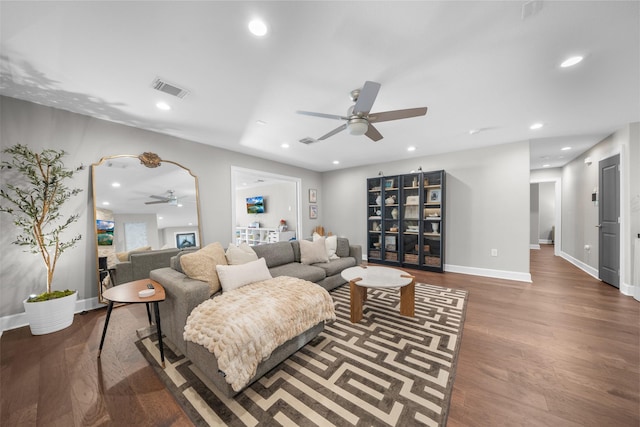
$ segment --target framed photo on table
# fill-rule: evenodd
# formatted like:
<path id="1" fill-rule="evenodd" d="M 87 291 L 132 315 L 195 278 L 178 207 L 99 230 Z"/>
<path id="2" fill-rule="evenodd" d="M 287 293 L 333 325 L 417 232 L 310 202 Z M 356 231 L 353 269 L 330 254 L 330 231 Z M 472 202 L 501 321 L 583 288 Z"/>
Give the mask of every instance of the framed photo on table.
<path id="1" fill-rule="evenodd" d="M 309 205 L 309 218 L 312 219 L 317 219 L 318 217 L 318 206 L 316 205 Z"/>
<path id="2" fill-rule="evenodd" d="M 309 203 L 317 203 L 317 189 L 309 189 Z"/>

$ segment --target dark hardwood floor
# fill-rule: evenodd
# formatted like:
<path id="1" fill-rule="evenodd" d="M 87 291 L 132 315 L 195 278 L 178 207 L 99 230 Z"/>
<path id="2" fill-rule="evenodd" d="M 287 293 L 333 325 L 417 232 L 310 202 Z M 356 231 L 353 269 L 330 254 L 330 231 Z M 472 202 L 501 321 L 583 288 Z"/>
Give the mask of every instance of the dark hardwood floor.
<path id="1" fill-rule="evenodd" d="M 590 276 L 563 260 L 554 256 L 552 247 L 544 246 L 540 251 L 532 251 L 531 269 L 534 280 L 532 284 L 450 273 L 442 274 L 414 271 L 418 281 L 464 289 L 470 291 L 449 417 L 447 426 L 640 426 L 640 303 Z M 178 426 L 191 424 L 134 344 L 137 329 L 148 325 L 144 304 L 114 308 L 101 360 L 96 358 L 106 310 L 102 309 L 76 316 L 72 326 L 54 334 L 34 337 L 26 327 L 5 332 L 0 340 L 1 426 L 118 426 L 129 425 Z"/>

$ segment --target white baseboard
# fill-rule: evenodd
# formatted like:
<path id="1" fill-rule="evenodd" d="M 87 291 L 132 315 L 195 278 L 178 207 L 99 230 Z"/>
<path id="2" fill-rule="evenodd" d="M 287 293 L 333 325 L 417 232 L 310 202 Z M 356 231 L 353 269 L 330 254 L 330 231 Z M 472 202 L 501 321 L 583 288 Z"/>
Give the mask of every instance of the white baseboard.
<path id="1" fill-rule="evenodd" d="M 630 284 L 626 283 L 621 283 L 619 288 L 621 293 L 625 295 L 635 297 L 636 291 L 637 293 L 636 287 Z"/>
<path id="2" fill-rule="evenodd" d="M 538 243 L 541 244 L 552 244 L 554 243 L 553 240 L 545 239 L 539 239 Z"/>
<path id="3" fill-rule="evenodd" d="M 14 329 L 21 327 L 28 326 L 28 322 L 25 312 L 7 316 L 0 318 L 0 331 L 4 331 Z M 99 302 L 97 297 L 76 301 L 74 313 L 81 313 L 81 312 L 95 309 L 105 307 L 105 305 L 100 303 Z"/>
<path id="4" fill-rule="evenodd" d="M 519 281 L 531 283 L 532 281 L 530 273 L 523 273 L 507 271 L 486 269 L 445 264 L 444 269 L 445 272 L 449 272 L 472 275 L 495 278 Z M 367 261 L 367 257 L 363 254 L 363 260 Z"/>
<path id="5" fill-rule="evenodd" d="M 536 250 L 540 250 L 541 249 L 540 244 L 530 244 L 530 249 Z"/>
<path id="6" fill-rule="evenodd" d="M 600 281 L 598 270 L 581 261 L 562 251 L 560 253 L 561 257 L 582 270 Z"/>
<path id="7" fill-rule="evenodd" d="M 451 272 L 486 277 L 511 280 L 532 283 L 531 273 L 527 273 L 499 270 L 470 267 L 445 264 L 445 272 Z"/>

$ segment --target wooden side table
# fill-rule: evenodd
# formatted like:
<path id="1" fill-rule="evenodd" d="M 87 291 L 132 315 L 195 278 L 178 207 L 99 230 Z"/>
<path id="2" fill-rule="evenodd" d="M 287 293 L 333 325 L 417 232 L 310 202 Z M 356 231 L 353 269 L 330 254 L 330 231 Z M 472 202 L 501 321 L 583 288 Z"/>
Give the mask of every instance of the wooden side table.
<path id="1" fill-rule="evenodd" d="M 150 325 L 151 323 L 151 316 L 148 304 L 153 303 L 161 358 L 163 368 L 165 367 L 161 327 L 159 308 L 158 303 L 165 300 L 165 289 L 157 282 L 150 279 L 143 279 L 121 284 L 108 289 L 103 292 L 103 297 L 109 301 L 105 323 L 99 348 L 98 358 L 100 358 L 110 318 L 114 303 L 132 303 L 130 304 L 142 303 L 146 304 Z M 138 294 L 139 291 L 148 289 L 149 282 L 155 287 L 155 294 L 148 297 L 140 297 Z"/>

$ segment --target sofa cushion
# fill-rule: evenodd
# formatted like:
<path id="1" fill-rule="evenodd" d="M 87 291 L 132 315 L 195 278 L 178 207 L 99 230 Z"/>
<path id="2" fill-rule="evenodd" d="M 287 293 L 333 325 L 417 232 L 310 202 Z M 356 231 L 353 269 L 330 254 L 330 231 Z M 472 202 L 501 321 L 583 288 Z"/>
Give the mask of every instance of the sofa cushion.
<path id="1" fill-rule="evenodd" d="M 209 285 L 211 295 L 220 290 L 220 283 L 216 269 L 218 264 L 227 265 L 225 253 L 220 243 L 216 242 L 208 245 L 197 251 L 184 254 L 179 258 L 180 264 L 184 272 L 189 278 L 196 279 L 207 282 Z"/>
<path id="2" fill-rule="evenodd" d="M 133 253 L 139 252 L 148 251 L 152 249 L 151 246 L 143 246 L 145 247 L 140 247 L 127 252 L 122 252 L 116 253 L 116 255 L 117 259 L 121 262 L 125 262 L 130 260 L 130 255 Z"/>
<path id="3" fill-rule="evenodd" d="M 340 258 L 336 255 L 337 243 L 337 235 L 328 236 L 324 237 L 325 241 L 325 246 L 328 259 L 330 260 Z M 314 232 L 312 238 L 314 242 L 321 239 L 323 236 L 319 235 L 318 233 Z"/>
<path id="4" fill-rule="evenodd" d="M 258 257 L 255 251 L 246 242 L 242 242 L 241 244 L 237 246 L 233 244 L 230 244 L 225 254 L 229 265 L 238 265 L 257 260 Z"/>
<path id="5" fill-rule="evenodd" d="M 356 260 L 352 257 L 342 257 L 344 258 L 335 259 L 325 263 L 319 263 L 313 264 L 314 267 L 318 267 L 324 269 L 327 277 L 339 274 L 345 269 L 351 267 L 356 266 Z"/>
<path id="6" fill-rule="evenodd" d="M 254 246 L 252 247 L 259 258 L 264 258 L 268 267 L 269 268 L 290 263 L 295 261 L 293 249 L 291 242 L 277 242 L 268 244 Z"/>
<path id="7" fill-rule="evenodd" d="M 271 268 L 269 270 L 273 277 L 286 276 L 294 277 L 313 282 L 317 282 L 321 281 L 326 277 L 326 273 L 324 269 L 309 265 L 302 264 L 295 262 Z"/>
<path id="8" fill-rule="evenodd" d="M 349 240 L 346 238 L 342 237 L 338 237 L 337 239 L 336 250 L 336 255 L 341 258 L 344 257 L 349 257 L 350 255 L 350 249 Z"/>
<path id="9" fill-rule="evenodd" d="M 328 262 L 328 256 L 327 258 L 325 239 L 324 237 L 320 237 L 318 240 L 311 242 L 304 240 L 300 241 L 301 263 L 306 264 L 312 264 L 320 262 Z"/>
<path id="10" fill-rule="evenodd" d="M 240 265 L 217 265 L 216 268 L 223 292 L 227 292 L 255 282 L 271 279 L 272 277 L 268 269 L 264 258 L 260 258 Z"/>

